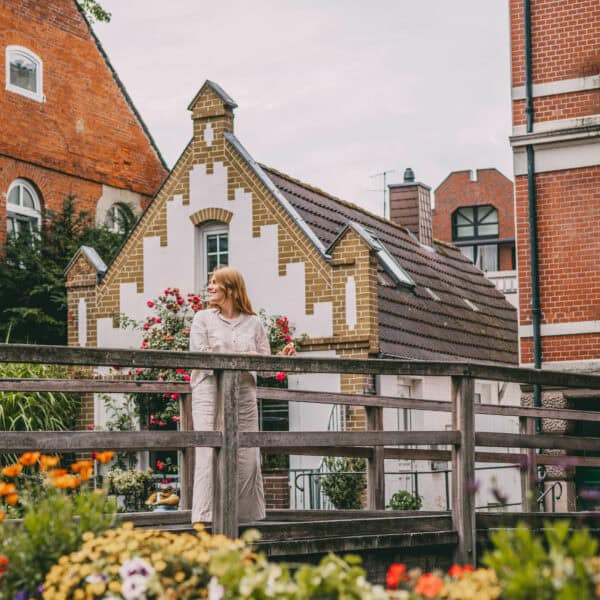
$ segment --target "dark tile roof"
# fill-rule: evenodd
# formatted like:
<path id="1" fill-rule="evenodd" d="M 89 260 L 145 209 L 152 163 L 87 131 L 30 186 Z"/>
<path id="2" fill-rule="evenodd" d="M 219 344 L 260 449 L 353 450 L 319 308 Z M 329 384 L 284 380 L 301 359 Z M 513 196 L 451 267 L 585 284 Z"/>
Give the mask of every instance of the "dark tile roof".
<path id="1" fill-rule="evenodd" d="M 382 354 L 408 359 L 429 360 L 457 360 L 464 359 L 509 364 L 518 363 L 517 342 L 517 318 L 516 311 L 490 281 L 455 247 L 436 241 L 433 251 L 422 246 L 408 230 L 350 203 L 341 200 L 268 167 L 262 166 L 263 170 L 327 248 L 349 222 L 357 222 L 372 231 L 416 284 L 414 288 L 396 287 L 381 267 L 379 274 L 379 306 L 380 344 Z M 464 299 L 473 303 L 480 310 L 473 310 Z M 434 299 L 427 288 L 440 299 Z"/>

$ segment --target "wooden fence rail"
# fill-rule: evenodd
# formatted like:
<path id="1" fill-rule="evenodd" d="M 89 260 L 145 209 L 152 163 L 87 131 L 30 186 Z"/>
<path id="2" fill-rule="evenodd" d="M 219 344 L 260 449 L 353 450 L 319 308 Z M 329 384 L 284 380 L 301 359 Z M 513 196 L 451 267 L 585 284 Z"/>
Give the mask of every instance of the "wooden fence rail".
<path id="1" fill-rule="evenodd" d="M 452 460 L 452 520 L 459 539 L 457 561 L 475 562 L 475 515 L 473 483 L 475 462 L 514 463 L 523 465 L 523 492 L 533 488 L 536 464 L 560 464 L 566 457 L 535 454 L 538 448 L 600 452 L 600 439 L 553 435 L 536 435 L 532 426 L 536 417 L 585 421 L 600 421 L 600 412 L 484 405 L 474 403 L 474 381 L 479 379 L 568 388 L 600 389 L 600 376 L 514 368 L 475 363 L 272 357 L 113 349 L 98 349 L 0 344 L 0 362 L 29 362 L 72 365 L 203 369 L 213 369 L 218 383 L 217 413 L 220 417 L 218 431 L 192 432 L 190 386 L 186 383 L 97 379 L 79 380 L 0 379 L 0 391 L 59 391 L 83 393 L 180 393 L 182 419 L 180 431 L 86 432 L 4 432 L 0 438 L 0 453 L 32 450 L 81 452 L 104 449 L 137 451 L 161 448 L 182 450 L 182 507 L 189 508 L 191 501 L 194 447 L 214 447 L 213 530 L 234 536 L 238 533 L 237 450 L 242 447 L 268 448 L 270 452 L 281 453 L 365 457 L 368 462 L 368 509 L 383 509 L 385 500 L 384 460 L 390 458 Z M 365 406 L 367 413 L 367 432 L 239 432 L 237 422 L 237 394 L 240 371 L 312 372 L 451 377 L 452 384 L 451 401 L 324 393 L 262 388 L 258 391 L 259 401 L 272 400 Z M 383 409 L 389 407 L 451 413 L 450 431 L 383 431 Z M 475 431 L 476 413 L 520 418 L 520 434 Z M 568 459 L 572 465 L 600 466 L 600 458 L 576 456 Z M 497 447 L 522 450 L 518 452 L 478 452 L 477 447 Z M 445 445 L 451 450 L 433 450 L 419 446 Z"/>

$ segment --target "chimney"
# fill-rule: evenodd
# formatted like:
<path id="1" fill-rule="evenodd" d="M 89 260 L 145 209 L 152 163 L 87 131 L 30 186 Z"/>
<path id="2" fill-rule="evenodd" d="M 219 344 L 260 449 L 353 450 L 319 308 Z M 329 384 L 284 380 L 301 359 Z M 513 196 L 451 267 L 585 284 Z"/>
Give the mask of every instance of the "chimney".
<path id="1" fill-rule="evenodd" d="M 390 220 L 405 227 L 415 235 L 421 243 L 428 246 L 432 246 L 432 217 L 430 187 L 420 182 L 416 182 L 413 170 L 409 167 L 404 170 L 404 179 L 403 183 L 389 185 Z"/>

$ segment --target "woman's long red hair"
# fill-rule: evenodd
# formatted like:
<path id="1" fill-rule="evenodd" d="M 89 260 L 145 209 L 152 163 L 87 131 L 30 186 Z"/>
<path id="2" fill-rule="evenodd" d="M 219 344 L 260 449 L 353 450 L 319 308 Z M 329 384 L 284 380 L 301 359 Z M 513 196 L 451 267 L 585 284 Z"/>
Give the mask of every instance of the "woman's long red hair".
<path id="1" fill-rule="evenodd" d="M 222 290 L 227 297 L 230 289 L 235 308 L 242 313 L 252 315 L 256 314 L 253 309 L 247 294 L 245 282 L 240 272 L 232 267 L 224 266 L 216 269 L 213 273 L 216 283 Z"/>

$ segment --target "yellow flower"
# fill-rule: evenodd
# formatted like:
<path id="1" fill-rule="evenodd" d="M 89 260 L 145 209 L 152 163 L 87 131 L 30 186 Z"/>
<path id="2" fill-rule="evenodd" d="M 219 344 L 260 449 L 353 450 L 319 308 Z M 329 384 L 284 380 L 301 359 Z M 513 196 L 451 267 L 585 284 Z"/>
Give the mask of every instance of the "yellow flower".
<path id="1" fill-rule="evenodd" d="M 174 576 L 175 581 L 179 583 L 183 581 L 186 577 L 186 575 L 184 571 L 178 571 Z"/>
<path id="2" fill-rule="evenodd" d="M 111 581 L 108 585 L 108 587 L 109 591 L 114 593 L 116 594 L 120 594 L 121 590 L 121 583 L 117 581 Z M 118 570 L 117 568 L 117 572 L 118 574 Z"/>

